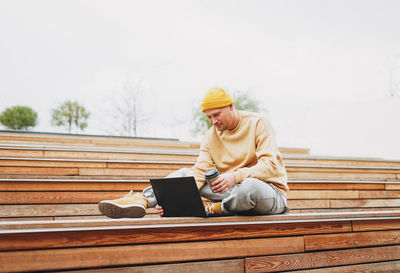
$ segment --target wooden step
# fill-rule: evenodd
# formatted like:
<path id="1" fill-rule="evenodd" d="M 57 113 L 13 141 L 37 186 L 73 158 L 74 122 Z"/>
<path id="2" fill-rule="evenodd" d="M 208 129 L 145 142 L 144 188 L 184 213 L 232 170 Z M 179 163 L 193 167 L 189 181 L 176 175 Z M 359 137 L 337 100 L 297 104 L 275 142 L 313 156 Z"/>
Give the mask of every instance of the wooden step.
<path id="1" fill-rule="evenodd" d="M 400 212 L 387 211 L 383 212 L 314 214 L 302 215 L 283 215 L 248 217 L 233 216 L 202 219 L 196 218 L 170 218 L 73 221 L 40 221 L 5 223 L 0 225 L 0 272 L 74 270 L 128 267 L 177 265 L 183 262 L 195 263 L 224 262 L 232 260 L 243 262 L 245 272 L 275 272 L 285 270 L 317 269 L 343 266 L 369 264 L 377 262 L 392 262 L 400 260 L 400 242 L 399 238 L 400 226 Z M 198 267 L 204 271 L 207 267 Z M 217 249 L 230 251 L 214 251 Z"/>
<path id="2" fill-rule="evenodd" d="M 108 136 L 90 135 L 51 134 L 53 133 L 34 133 L 18 132 L 0 131 L 0 142 L 6 144 L 24 145 L 22 144 L 35 145 L 45 144 L 48 145 L 81 145 L 96 147 L 126 147 L 157 148 L 155 147 L 170 149 L 178 148 L 183 149 L 199 149 L 200 144 L 197 142 L 185 142 L 174 139 L 129 137 Z M 309 154 L 309 149 L 286 147 L 281 147 L 280 149 L 282 153 L 291 154 Z"/>

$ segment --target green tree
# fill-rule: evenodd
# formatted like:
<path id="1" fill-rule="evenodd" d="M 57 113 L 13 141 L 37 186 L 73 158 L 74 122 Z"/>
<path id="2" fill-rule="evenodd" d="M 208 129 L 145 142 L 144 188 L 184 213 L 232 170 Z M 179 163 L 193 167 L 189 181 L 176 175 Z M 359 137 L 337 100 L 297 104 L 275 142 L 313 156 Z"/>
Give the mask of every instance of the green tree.
<path id="1" fill-rule="evenodd" d="M 15 106 L 8 108 L 3 111 L 0 116 L 0 123 L 7 128 L 17 130 L 25 130 L 31 127 L 35 127 L 37 124 L 38 115 L 32 108 L 25 106 Z"/>
<path id="2" fill-rule="evenodd" d="M 265 112 L 266 110 L 260 106 L 260 101 L 254 100 L 256 99 L 251 98 L 251 94 L 249 92 L 236 91 L 232 95 L 234 101 L 234 105 L 236 109 L 254 112 Z M 195 109 L 193 113 L 194 124 L 195 128 L 192 132 L 194 135 L 198 135 L 202 133 L 211 127 L 211 125 L 207 118 L 201 110 L 199 106 L 198 108 L 199 103 L 196 103 Z"/>
<path id="3" fill-rule="evenodd" d="M 87 121 L 90 115 L 90 113 L 86 111 L 86 109 L 76 101 L 66 101 L 59 106 L 59 107 L 52 110 L 52 118 L 51 122 L 53 126 L 63 126 L 68 128 L 70 134 L 74 126 L 77 134 L 79 130 L 83 131 L 88 125 Z"/>

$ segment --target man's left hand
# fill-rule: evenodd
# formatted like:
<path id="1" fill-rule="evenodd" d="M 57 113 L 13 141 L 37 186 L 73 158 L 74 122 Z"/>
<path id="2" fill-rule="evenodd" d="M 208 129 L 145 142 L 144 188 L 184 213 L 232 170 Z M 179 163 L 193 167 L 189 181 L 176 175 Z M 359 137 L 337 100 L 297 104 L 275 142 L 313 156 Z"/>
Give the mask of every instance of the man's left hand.
<path id="1" fill-rule="evenodd" d="M 236 184 L 236 180 L 234 175 L 233 172 L 231 172 L 229 173 L 221 174 L 219 178 L 212 183 L 212 187 L 211 188 L 213 192 L 222 194 L 223 193 L 227 191 L 229 189 Z"/>

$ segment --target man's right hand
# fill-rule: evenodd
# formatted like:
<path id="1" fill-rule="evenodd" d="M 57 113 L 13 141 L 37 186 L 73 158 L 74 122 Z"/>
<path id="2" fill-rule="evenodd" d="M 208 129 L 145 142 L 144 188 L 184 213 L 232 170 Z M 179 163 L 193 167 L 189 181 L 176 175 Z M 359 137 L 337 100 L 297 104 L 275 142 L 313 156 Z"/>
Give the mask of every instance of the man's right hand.
<path id="1" fill-rule="evenodd" d="M 164 212 L 162 207 L 158 205 L 155 206 L 157 207 L 155 207 L 157 211 L 157 212 L 161 218 L 162 217 L 164 216 Z"/>

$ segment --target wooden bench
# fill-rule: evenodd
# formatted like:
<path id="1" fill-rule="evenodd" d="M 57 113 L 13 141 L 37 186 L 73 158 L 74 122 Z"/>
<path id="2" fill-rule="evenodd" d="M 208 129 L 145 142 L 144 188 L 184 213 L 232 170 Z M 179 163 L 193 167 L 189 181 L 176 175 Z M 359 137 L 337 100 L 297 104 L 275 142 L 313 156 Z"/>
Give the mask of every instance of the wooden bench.
<path id="1" fill-rule="evenodd" d="M 292 212 L 286 215 L 247 217 L 189 218 L 160 218 L 150 210 L 147 217 L 140 219 L 108 219 L 100 215 L 96 205 L 100 200 L 116 198 L 130 190 L 140 191 L 149 185 L 148 178 L 164 176 L 175 169 L 192 165 L 196 156 L 188 147 L 180 149 L 173 159 L 163 147 L 152 153 L 150 146 L 140 146 L 129 152 L 123 144 L 118 149 L 104 147 L 110 144 L 89 144 L 97 147 L 90 148 L 84 144 L 68 148 L 54 141 L 58 147 L 26 147 L 30 141 L 15 143 L 9 143 L 0 147 L 0 272 L 44 271 L 79 272 L 293 272 L 398 272 L 400 267 L 400 189 L 399 162 L 378 159 L 318 157 L 297 154 L 285 155 L 285 162 L 288 171 L 290 189 L 288 202 Z M 123 155 L 133 156 L 128 159 L 119 158 Z M 40 145 L 39 139 L 31 145 Z M 168 151 L 178 151 L 175 146 Z M 150 157 L 138 159 L 143 154 Z"/>
<path id="2" fill-rule="evenodd" d="M 7 179 L 0 179 L 0 221 L 23 219 L 32 219 L 36 218 L 53 220 L 55 219 L 101 217 L 96 204 L 101 200 L 118 198 L 132 190 L 140 192 L 149 185 L 149 180 L 85 179 L 27 179 Z M 291 190 L 288 194 L 288 203 L 293 213 L 323 212 L 332 211 L 354 211 L 400 209 L 400 181 L 395 182 L 381 181 L 330 181 L 294 180 L 288 182 Z"/>
<path id="3" fill-rule="evenodd" d="M 108 219 L 48 221 L 6 222 L 0 223 L 0 272 L 81 270 L 79 272 L 274 272 L 302 270 L 315 270 L 303 272 L 355 272 L 396 272 L 400 267 L 400 211 L 372 211 L 370 212 L 340 212 L 279 215 L 275 216 L 199 218 L 153 218 L 112 220 Z"/>
<path id="4" fill-rule="evenodd" d="M 125 148 L 147 148 L 152 149 L 156 148 L 165 149 L 183 149 L 198 150 L 199 146 L 199 142 L 189 142 L 179 141 L 178 139 L 158 138 L 131 137 L 111 136 L 86 135 L 47 133 L 4 131 L 0 131 L 0 143 L 4 145 L 22 145 L 37 146 L 42 144 L 54 146 L 55 145 L 66 145 L 90 147 L 110 147 L 114 148 L 118 147 Z M 309 149 L 289 147 L 281 147 L 281 151 L 284 153 L 293 154 L 309 154 Z"/>
<path id="5" fill-rule="evenodd" d="M 130 160 L 85 159 L 45 158 L 5 157 L 0 157 L 0 175 L 38 175 L 79 176 L 122 176 L 141 177 L 145 176 L 152 177 L 158 177 L 167 175 L 172 171 L 184 167 L 191 167 L 195 162 L 190 160 L 184 161 Z M 309 164 L 288 163 L 285 164 L 288 174 L 291 179 L 317 179 L 360 180 L 364 179 L 373 180 L 396 180 L 400 178 L 400 165 L 396 162 L 389 162 L 385 165 L 347 165 L 317 164 L 313 165 Z"/>

